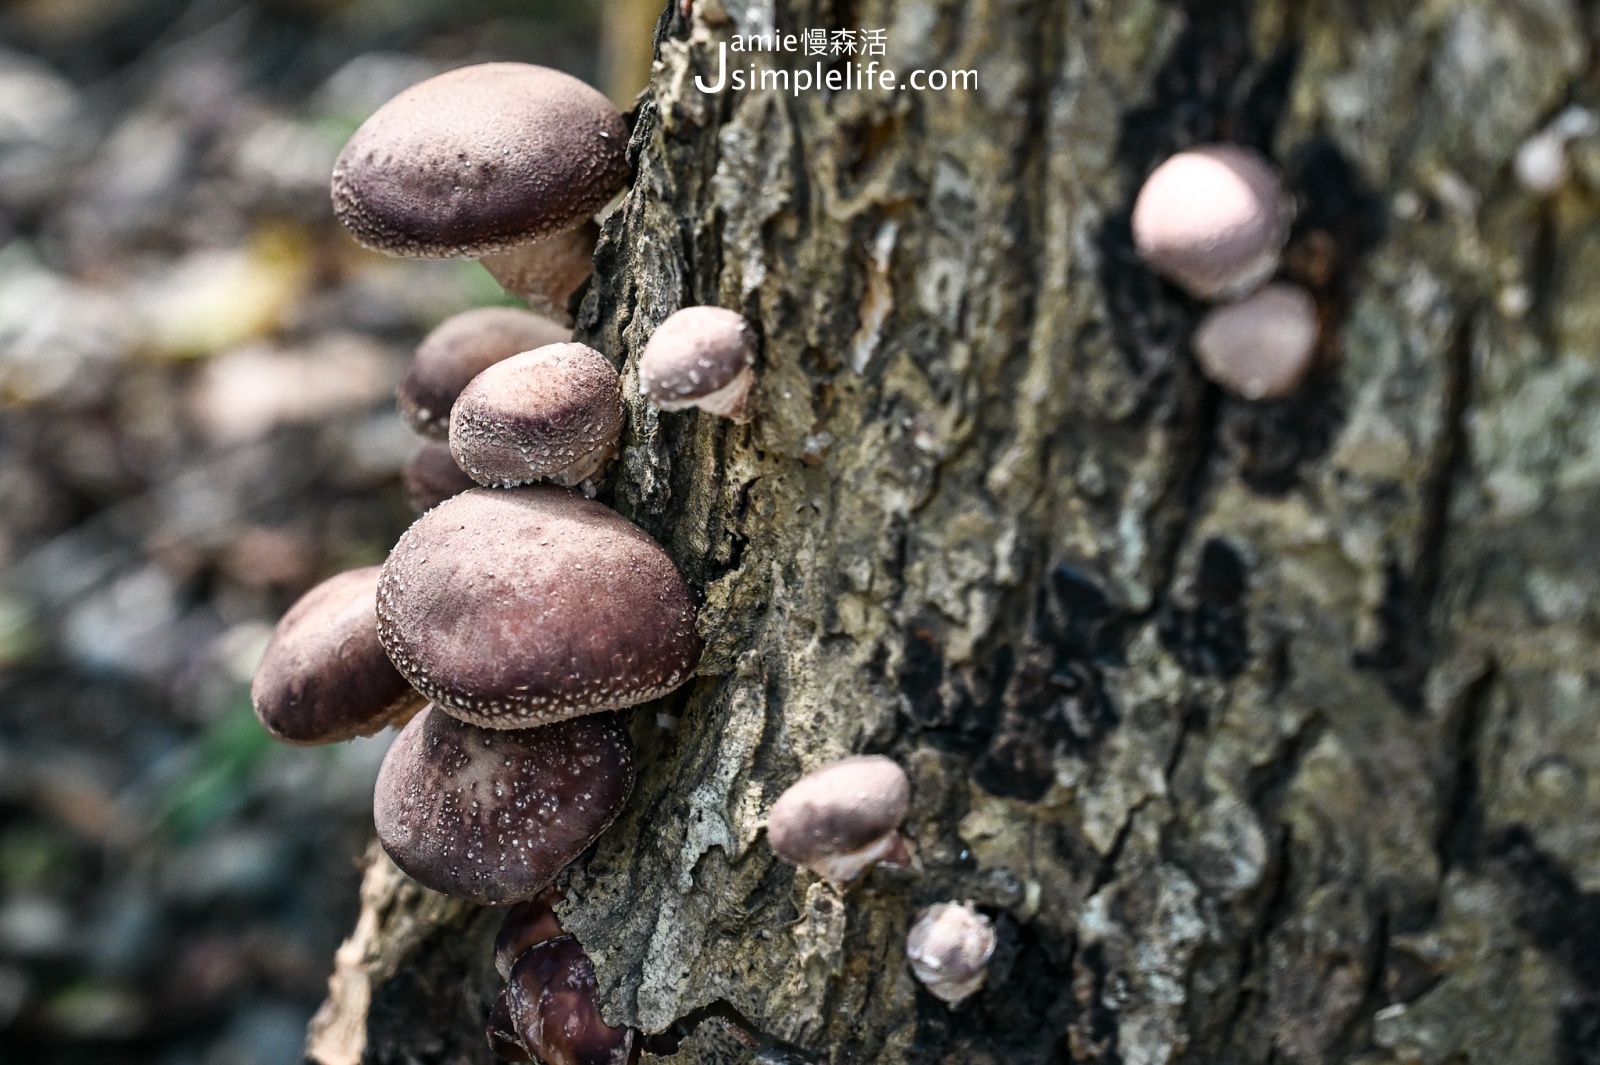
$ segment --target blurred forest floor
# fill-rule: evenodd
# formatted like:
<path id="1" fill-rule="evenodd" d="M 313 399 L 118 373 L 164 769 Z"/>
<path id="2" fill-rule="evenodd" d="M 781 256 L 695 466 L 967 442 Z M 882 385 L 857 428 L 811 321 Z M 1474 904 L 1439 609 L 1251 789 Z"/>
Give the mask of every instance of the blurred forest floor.
<path id="1" fill-rule="evenodd" d="M 598 14 L 581 0 L 197 0 L 32 0 L 0 6 L 0 1063 L 284 1064 L 297 1060 L 305 1023 L 323 996 L 332 954 L 357 912 L 357 858 L 370 834 L 370 789 L 387 737 L 322 751 L 273 746 L 249 710 L 248 677 L 277 616 L 299 593 L 330 572 L 380 560 L 409 519 L 397 475 L 417 445 L 393 411 L 392 388 L 420 333 L 452 312 L 502 297 L 476 264 L 390 261 L 358 250 L 332 222 L 326 186 L 333 157 L 356 124 L 396 91 L 442 68 L 488 58 L 538 61 L 598 81 Z"/>

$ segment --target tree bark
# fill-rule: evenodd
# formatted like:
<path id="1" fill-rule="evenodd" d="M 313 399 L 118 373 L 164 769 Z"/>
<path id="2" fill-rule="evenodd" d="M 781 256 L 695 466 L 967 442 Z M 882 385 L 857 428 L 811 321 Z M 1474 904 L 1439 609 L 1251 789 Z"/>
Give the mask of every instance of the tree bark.
<path id="1" fill-rule="evenodd" d="M 858 0 L 697 0 L 692 21 L 674 4 L 659 24 L 657 68 L 634 125 L 637 180 L 603 236 L 579 329 L 628 370 L 654 327 L 678 306 L 713 302 L 745 312 L 764 340 L 753 424 L 631 406 L 629 439 L 604 499 L 663 541 L 703 597 L 704 658 L 694 685 L 632 716 L 642 772 L 628 810 L 573 872 L 563 918 L 595 960 L 608 1019 L 654 1032 L 703 1017 L 676 1060 L 861 1063 L 1583 1063 L 1600 1061 L 1600 742 L 1596 733 L 1600 483 L 1600 140 L 1573 144 L 1574 182 L 1543 201 L 1517 188 L 1508 167 L 1518 145 L 1565 103 L 1594 95 L 1595 5 L 1558 0 Z M 1223 138 L 1259 147 L 1280 163 L 1301 205 L 1285 272 L 1314 291 L 1325 327 L 1320 369 L 1291 399 L 1251 404 L 1223 395 L 1199 375 L 1186 344 L 1203 308 L 1153 278 L 1133 256 L 1127 218 L 1141 178 L 1175 149 Z M 378 856 L 307 1056 L 323 1064 L 488 1061 L 480 1017 L 497 987 L 487 958 L 495 917 L 411 886 Z M 776 860 L 761 837 L 763 812 L 803 770 L 861 751 L 888 753 L 911 773 L 920 875 L 878 871 L 842 894 Z M 890 69 L 976 69 L 976 91 L 698 92 L 717 72 L 717 42 L 773 29 L 885 27 Z M 904 934 L 918 907 L 968 898 L 996 918 L 1001 939 L 985 990 L 953 1010 L 921 990 L 904 966 Z"/>

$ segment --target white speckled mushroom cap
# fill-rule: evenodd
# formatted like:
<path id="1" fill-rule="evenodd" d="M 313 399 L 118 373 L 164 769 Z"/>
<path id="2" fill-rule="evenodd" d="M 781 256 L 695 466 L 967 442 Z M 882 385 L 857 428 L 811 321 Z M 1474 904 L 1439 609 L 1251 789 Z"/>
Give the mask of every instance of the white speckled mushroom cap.
<path id="1" fill-rule="evenodd" d="M 387 254 L 415 257 L 476 257 L 553 234 L 582 222 L 610 200 L 628 180 L 627 130 L 623 119 L 605 96 L 577 79 L 549 68 L 522 63 L 488 63 L 451 70 L 413 86 L 389 101 L 362 124 L 339 155 L 332 177 L 334 211 L 360 243 Z"/>
<path id="2" fill-rule="evenodd" d="M 1226 389 L 1249 400 L 1279 398 L 1293 392 L 1313 366 L 1320 327 L 1315 302 L 1306 290 L 1294 284 L 1278 283 L 1267 286 L 1236 303 L 1212 309 L 1198 328 L 1191 344 L 1205 376 Z"/>
<path id="3" fill-rule="evenodd" d="M 1266 281 L 1275 272 L 1293 220 L 1293 206 L 1271 164 L 1257 152 L 1237 145 L 1221 144 L 1191 149 L 1170 157 L 1149 176 L 1138 195 L 1131 221 L 1137 251 L 1150 267 L 1200 299 L 1221 300 L 1243 295 Z"/>
<path id="4" fill-rule="evenodd" d="M 615 452 L 624 421 L 621 385 L 617 371 L 599 351 L 575 342 L 549 345 L 511 357 L 487 368 L 462 391 L 451 415 L 450 449 L 458 465 L 480 484 L 493 487 L 509 487 L 544 480 L 571 487 L 598 473 Z"/>
<path id="5" fill-rule="evenodd" d="M 488 905 L 534 898 L 611 823 L 625 802 L 635 779 L 629 737 L 615 715 L 592 715 L 536 729 L 507 731 L 478 728 L 428 706 L 403 729 L 387 753 L 374 788 L 374 819 L 379 841 L 398 866 L 416 881 L 441 893 Z"/>
<path id="6" fill-rule="evenodd" d="M 537 486 L 506 490 L 474 489 L 445 501 L 417 520 L 402 536 L 384 565 L 378 591 L 379 636 L 396 669 L 440 708 L 457 717 L 490 728 L 519 729 L 643 702 L 674 690 L 691 676 L 700 648 L 691 593 L 666 552 L 644 532 L 604 506 L 561 488 Z"/>
<path id="7" fill-rule="evenodd" d="M 653 333 L 639 359 L 640 389 L 659 407 L 670 410 L 690 405 L 727 387 L 754 364 L 755 337 L 747 321 L 736 312 L 720 307 L 702 306 L 681 309 L 666 319 Z"/>

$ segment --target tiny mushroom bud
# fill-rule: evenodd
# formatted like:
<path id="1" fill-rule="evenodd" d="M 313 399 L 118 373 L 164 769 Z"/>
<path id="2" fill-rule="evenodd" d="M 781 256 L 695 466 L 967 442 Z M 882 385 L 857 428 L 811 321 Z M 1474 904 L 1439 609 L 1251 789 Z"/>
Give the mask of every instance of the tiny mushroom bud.
<path id="1" fill-rule="evenodd" d="M 495 965 L 502 978 L 508 978 L 517 959 L 530 947 L 565 934 L 553 910 L 553 904 L 563 896 L 561 889 L 552 887 L 548 889 L 532 900 L 516 904 L 507 912 L 495 942 Z"/>
<path id="2" fill-rule="evenodd" d="M 1310 294 L 1295 284 L 1272 284 L 1239 302 L 1213 309 L 1201 323 L 1193 339 L 1193 350 L 1205 375 L 1224 388 L 1251 401 L 1285 397 L 1299 385 L 1313 365 L 1319 331 L 1317 308 Z"/>
<path id="3" fill-rule="evenodd" d="M 408 503 L 419 515 L 446 500 L 478 485 L 459 467 L 447 446 L 430 441 L 408 463 L 403 474 L 403 485 Z"/>
<path id="4" fill-rule="evenodd" d="M 505 252 L 484 256 L 479 260 L 505 291 L 524 300 L 535 310 L 561 321 L 570 321 L 568 306 L 573 295 L 593 272 L 593 257 L 599 234 L 599 226 L 590 221 L 575 227 Z"/>
<path id="5" fill-rule="evenodd" d="M 1168 159 L 1148 177 L 1138 196 L 1132 216 L 1133 237 L 1140 257 L 1153 269 L 1197 297 L 1210 300 L 1232 299 L 1252 291 L 1276 272 L 1293 216 L 1293 206 L 1271 164 L 1257 152 L 1235 145 L 1220 144 L 1190 149 Z"/>
<path id="6" fill-rule="evenodd" d="M 439 441 L 447 439 L 451 411 L 459 395 L 469 382 L 489 367 L 519 353 L 570 340 L 570 331 L 542 316 L 510 307 L 483 307 L 462 312 L 445 320 L 424 338 L 405 373 L 397 397 L 401 413 L 417 433 Z"/>
<path id="7" fill-rule="evenodd" d="M 339 574 L 312 588 L 279 621 L 256 669 L 250 691 L 256 715 L 271 734 L 283 742 L 300 745 L 325 744 L 373 734 L 422 705 L 422 699 L 389 662 L 378 640 L 375 603 L 380 568 L 375 566 Z"/>
<path id="8" fill-rule="evenodd" d="M 996 937 L 990 920 L 975 911 L 970 904 L 938 903 L 922 911 L 908 934 L 906 951 L 914 975 L 937 997 L 948 1004 L 955 1005 L 978 991 L 985 982 L 988 962 L 996 947 Z"/>
<path id="9" fill-rule="evenodd" d="M 486 1038 L 492 1053 L 502 1060 L 513 1062 L 533 1062 L 531 1054 L 512 1024 L 508 999 L 510 991 L 502 989 L 492 1006 L 486 1024 Z"/>
<path id="10" fill-rule="evenodd" d="M 548 68 L 520 63 L 487 63 L 448 71 L 405 90 L 367 119 L 342 150 L 333 171 L 332 192 L 335 213 L 360 243 L 391 255 L 433 258 L 495 256 L 583 225 L 627 183 L 629 171 L 626 155 L 628 132 L 623 118 L 601 93 L 570 76 Z M 564 309 L 564 295 L 552 290 L 538 295 L 540 304 L 553 310 Z"/>
<path id="11" fill-rule="evenodd" d="M 624 417 L 620 380 L 614 367 L 597 350 L 575 342 L 549 345 L 511 357 L 484 370 L 462 392 L 451 415 L 450 448 L 457 463 L 478 483 L 492 487 L 510 487 L 546 479 L 569 488 L 597 475 L 616 452 Z"/>
<path id="12" fill-rule="evenodd" d="M 423 885 L 450 896 L 488 905 L 534 898 L 605 829 L 619 812 L 632 786 L 634 773 L 628 735 L 614 714 L 592 715 L 531 730 L 489 730 L 467 724 L 429 706 L 402 730 L 383 761 L 375 787 L 374 818 L 378 840 L 398 867 Z"/>
<path id="13" fill-rule="evenodd" d="M 417 520 L 400 539 L 383 568 L 378 597 L 379 635 L 400 673 L 445 712 L 488 728 L 519 729 L 647 701 L 670 692 L 689 678 L 700 654 L 692 596 L 669 556 L 648 535 L 611 510 L 569 491 L 545 485 L 506 490 L 475 489 L 446 501 Z"/>
<path id="14" fill-rule="evenodd" d="M 592 964 L 575 938 L 566 934 L 533 947 L 523 953 L 512 970 L 507 995 L 511 1024 L 531 1053 L 545 1065 L 630 1065 L 639 1059 L 642 1048 L 636 1029 L 608 1026 L 602 1018 L 596 997 L 598 987 Z"/>
<path id="15" fill-rule="evenodd" d="M 666 319 L 651 336 L 639 360 L 640 388 L 654 406 L 670 411 L 693 407 L 740 422 L 747 421 L 747 399 L 754 382 L 755 337 L 747 321 L 738 313 L 719 307 L 704 306 L 681 309 Z"/>
<path id="16" fill-rule="evenodd" d="M 904 866 L 911 863 L 905 842 L 897 830 L 909 812 L 911 786 L 904 772 L 894 761 L 882 756 L 853 756 L 830 764 L 803 776 L 780 796 L 766 820 L 769 846 L 784 860 L 809 868 L 836 885 L 847 883 L 875 862 Z"/>

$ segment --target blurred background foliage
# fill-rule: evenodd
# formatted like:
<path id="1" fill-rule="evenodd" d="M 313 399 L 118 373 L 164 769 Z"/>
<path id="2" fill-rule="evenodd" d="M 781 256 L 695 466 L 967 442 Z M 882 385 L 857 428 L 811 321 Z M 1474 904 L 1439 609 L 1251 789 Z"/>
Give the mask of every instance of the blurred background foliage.
<path id="1" fill-rule="evenodd" d="M 332 954 L 357 912 L 357 859 L 370 835 L 370 789 L 387 737 L 311 751 L 272 745 L 249 710 L 248 679 L 276 617 L 305 589 L 332 571 L 380 560 L 409 519 L 396 478 L 417 444 L 393 412 L 392 389 L 419 335 L 452 312 L 503 297 L 475 263 L 390 261 L 357 249 L 331 220 L 326 183 L 335 153 L 363 117 L 400 89 L 444 68 L 493 58 L 547 63 L 602 86 L 626 106 L 645 79 L 658 2 L 561 0 L 20 0 L 0 5 L 0 1063 L 267 1064 L 296 1062 L 305 1023 L 322 997 Z"/>

